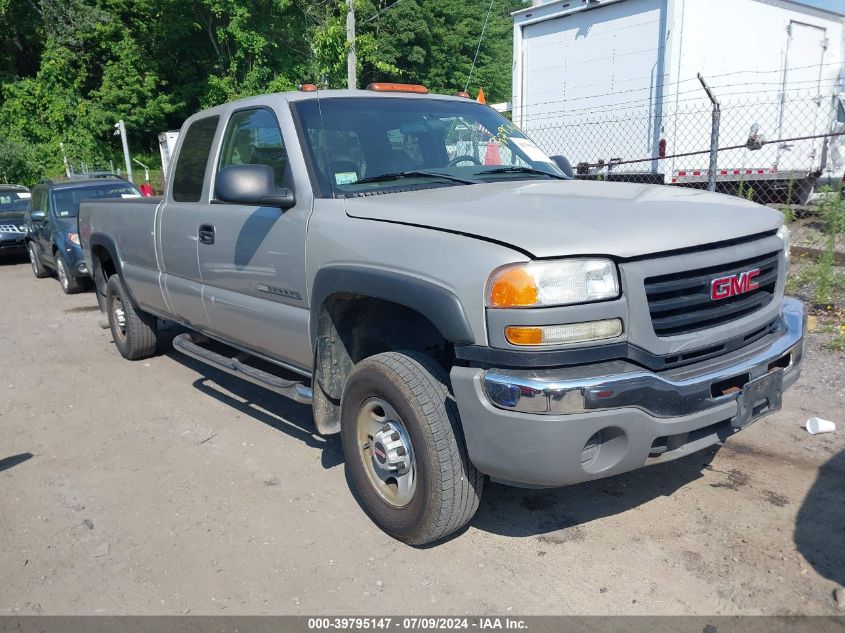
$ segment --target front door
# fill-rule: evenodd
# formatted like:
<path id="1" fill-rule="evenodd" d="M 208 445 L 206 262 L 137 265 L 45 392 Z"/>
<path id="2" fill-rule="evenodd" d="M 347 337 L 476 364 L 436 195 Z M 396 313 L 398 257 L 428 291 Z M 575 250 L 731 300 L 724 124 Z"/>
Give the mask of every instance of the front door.
<path id="1" fill-rule="evenodd" d="M 311 362 L 306 295 L 305 254 L 306 227 L 311 208 L 310 197 L 298 197 L 296 206 L 286 210 L 273 207 L 221 203 L 215 200 L 201 208 L 198 226 L 198 257 L 203 285 L 204 303 L 213 334 L 277 360 L 302 368 L 310 368 Z M 264 106 L 233 111 L 228 119 L 222 140 L 216 171 L 234 164 L 262 164 L 272 167 L 277 187 L 289 187 L 297 194 L 283 137 L 276 114 Z"/>
<path id="2" fill-rule="evenodd" d="M 36 245 L 36 251 L 40 258 L 43 264 L 53 266 L 53 260 L 49 236 L 50 232 L 49 228 L 50 224 L 50 212 L 49 196 L 47 188 L 43 186 L 38 186 L 33 190 L 30 202 L 30 210 L 40 210 L 45 213 L 45 217 L 43 221 L 38 222 L 30 220 L 30 224 L 33 238 Z"/>
<path id="3" fill-rule="evenodd" d="M 179 320 L 201 330 L 209 326 L 202 299 L 202 285 L 197 257 L 197 226 L 200 210 L 205 205 L 200 201 L 208 199 L 208 177 L 213 145 L 220 116 L 207 116 L 193 121 L 188 125 L 177 154 L 177 161 L 172 172 L 172 181 L 168 186 L 167 199 L 159 214 L 160 229 L 159 236 L 160 266 L 163 272 L 160 282 L 170 312 Z"/>

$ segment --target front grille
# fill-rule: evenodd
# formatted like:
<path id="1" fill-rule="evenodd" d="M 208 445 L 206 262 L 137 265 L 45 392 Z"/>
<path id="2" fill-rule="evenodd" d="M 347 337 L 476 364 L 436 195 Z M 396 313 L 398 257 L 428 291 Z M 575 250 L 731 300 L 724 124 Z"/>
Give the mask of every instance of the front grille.
<path id="1" fill-rule="evenodd" d="M 778 251 L 753 258 L 722 265 L 652 277 L 645 279 L 645 288 L 654 331 L 657 336 L 675 336 L 715 327 L 740 318 L 761 309 L 772 301 L 778 281 Z M 711 300 L 711 282 L 715 279 L 748 271 L 760 268 L 760 274 L 755 280 L 758 285 L 757 289 L 720 300 Z"/>

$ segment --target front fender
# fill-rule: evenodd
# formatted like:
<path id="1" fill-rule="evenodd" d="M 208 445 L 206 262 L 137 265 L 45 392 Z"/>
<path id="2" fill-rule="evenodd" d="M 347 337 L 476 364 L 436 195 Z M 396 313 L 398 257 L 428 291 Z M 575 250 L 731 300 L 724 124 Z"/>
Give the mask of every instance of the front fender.
<path id="1" fill-rule="evenodd" d="M 445 339 L 456 344 L 473 344 L 475 340 L 466 313 L 457 296 L 450 290 L 419 278 L 389 270 L 351 265 L 335 265 L 320 269 L 316 274 L 311 293 L 310 335 L 312 342 L 316 341 L 320 310 L 327 298 L 336 293 L 351 293 L 388 301 L 410 308 L 424 316 L 438 329 Z"/>

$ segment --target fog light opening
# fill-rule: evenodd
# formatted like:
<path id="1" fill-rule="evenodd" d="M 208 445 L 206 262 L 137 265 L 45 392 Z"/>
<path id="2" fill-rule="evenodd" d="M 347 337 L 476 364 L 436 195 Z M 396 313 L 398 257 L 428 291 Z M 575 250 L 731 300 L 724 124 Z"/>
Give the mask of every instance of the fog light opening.
<path id="1" fill-rule="evenodd" d="M 601 431 L 598 431 L 590 437 L 581 452 L 581 463 L 583 467 L 590 464 L 595 460 L 598 455 L 601 442 Z"/>
<path id="2" fill-rule="evenodd" d="M 627 451 L 628 445 L 628 437 L 620 427 L 606 427 L 590 436 L 583 448 L 581 454 L 581 466 L 588 473 L 597 474 L 614 467 L 622 461 Z"/>

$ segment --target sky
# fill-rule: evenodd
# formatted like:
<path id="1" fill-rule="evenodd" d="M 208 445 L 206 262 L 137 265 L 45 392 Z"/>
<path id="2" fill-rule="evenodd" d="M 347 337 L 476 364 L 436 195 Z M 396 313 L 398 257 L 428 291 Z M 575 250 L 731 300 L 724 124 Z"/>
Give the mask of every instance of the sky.
<path id="1" fill-rule="evenodd" d="M 821 8 L 830 10 L 845 14 L 845 0 L 797 0 L 801 3 L 814 6 Z"/>

